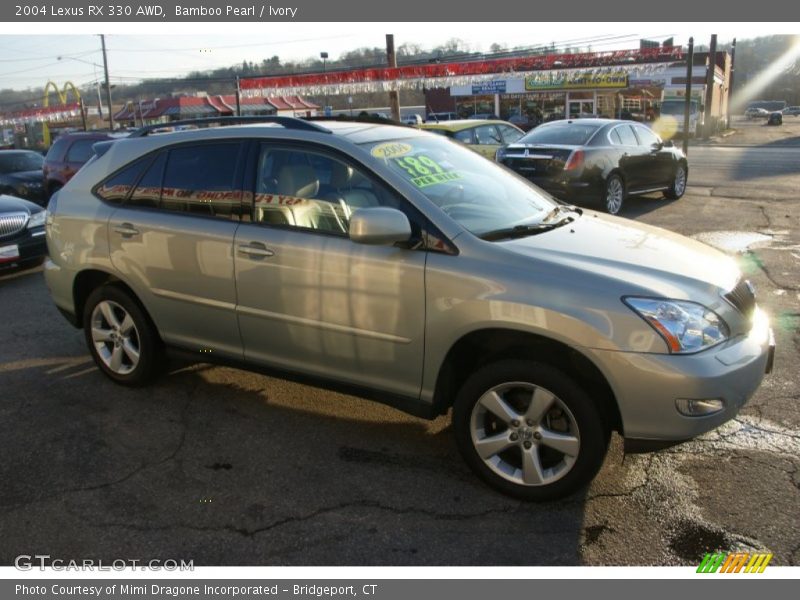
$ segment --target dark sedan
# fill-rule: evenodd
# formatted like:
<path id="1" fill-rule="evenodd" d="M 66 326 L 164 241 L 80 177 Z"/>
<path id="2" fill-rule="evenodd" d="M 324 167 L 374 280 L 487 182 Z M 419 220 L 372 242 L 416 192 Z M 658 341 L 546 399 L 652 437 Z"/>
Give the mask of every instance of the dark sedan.
<path id="1" fill-rule="evenodd" d="M 32 266 L 40 263 L 47 253 L 45 234 L 45 226 L 46 210 L 39 206 L 26 200 L 6 195 L 0 195 L 0 273 L 11 268 Z"/>
<path id="2" fill-rule="evenodd" d="M 0 155 L 0 194 L 8 194 L 29 200 L 43 206 L 46 202 L 42 178 L 44 158 L 39 153 L 27 150 L 1 150 Z"/>
<path id="3" fill-rule="evenodd" d="M 577 119 L 558 121 L 541 125 L 524 136 L 517 142 L 499 150 L 496 159 L 500 162 L 558 198 L 571 203 L 600 203 L 607 212 L 617 215 L 627 197 L 661 191 L 666 198 L 677 199 L 684 194 L 687 182 L 688 168 L 685 155 L 670 142 L 664 142 L 646 126 L 635 122 L 605 119 Z"/>

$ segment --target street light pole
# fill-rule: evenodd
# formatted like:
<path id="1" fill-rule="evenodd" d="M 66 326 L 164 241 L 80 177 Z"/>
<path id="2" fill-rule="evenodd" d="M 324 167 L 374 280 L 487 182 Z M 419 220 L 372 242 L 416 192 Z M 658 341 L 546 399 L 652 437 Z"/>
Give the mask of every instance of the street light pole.
<path id="1" fill-rule="evenodd" d="M 100 33 L 102 49 L 105 80 L 105 86 L 106 98 L 108 106 L 109 120 L 109 128 L 112 132 L 114 130 L 113 111 L 112 106 L 111 91 L 109 77 L 106 49 L 104 35 Z"/>

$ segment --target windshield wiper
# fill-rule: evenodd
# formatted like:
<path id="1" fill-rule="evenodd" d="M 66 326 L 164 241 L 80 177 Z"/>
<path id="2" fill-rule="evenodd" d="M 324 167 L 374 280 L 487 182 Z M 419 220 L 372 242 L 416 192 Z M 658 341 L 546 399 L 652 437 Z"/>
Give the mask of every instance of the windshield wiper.
<path id="1" fill-rule="evenodd" d="M 575 220 L 571 217 L 567 217 L 557 222 L 551 223 L 540 223 L 532 225 L 518 225 L 508 228 L 504 228 L 491 231 L 481 234 L 479 237 L 484 240 L 493 241 L 504 239 L 512 239 L 530 236 L 552 230 L 569 223 Z"/>

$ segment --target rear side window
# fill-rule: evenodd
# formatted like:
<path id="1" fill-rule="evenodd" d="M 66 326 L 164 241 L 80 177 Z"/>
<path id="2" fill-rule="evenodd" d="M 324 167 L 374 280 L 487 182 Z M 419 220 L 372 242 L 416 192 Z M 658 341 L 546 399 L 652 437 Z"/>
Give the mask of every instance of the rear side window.
<path id="1" fill-rule="evenodd" d="M 509 144 L 514 143 L 520 139 L 524 134 L 516 129 L 512 127 L 505 125 L 499 125 L 500 130 L 505 144 Z"/>
<path id="2" fill-rule="evenodd" d="M 128 205 L 148 207 L 154 208 L 158 207 L 161 195 L 161 184 L 167 153 L 162 151 L 151 163 L 144 175 L 139 182 L 126 204 Z"/>
<path id="3" fill-rule="evenodd" d="M 623 145 L 622 139 L 621 138 L 617 130 L 618 129 L 614 129 L 610 132 L 609 136 L 612 144 L 615 145 Z"/>
<path id="4" fill-rule="evenodd" d="M 636 131 L 642 146 L 651 147 L 660 143 L 658 136 L 649 129 L 641 126 L 637 126 Z"/>
<path id="5" fill-rule="evenodd" d="M 219 143 L 180 147 L 170 150 L 164 175 L 160 208 L 228 218 L 233 214 L 238 215 L 241 202 L 241 191 L 236 189 L 236 170 L 241 144 L 236 143 Z"/>
<path id="6" fill-rule="evenodd" d="M 67 153 L 66 162 L 85 164 L 90 159 L 93 154 L 92 147 L 98 140 L 92 139 L 81 139 L 74 142 L 70 147 Z"/>
<path id="7" fill-rule="evenodd" d="M 111 203 L 116 204 L 122 203 L 128 195 L 146 166 L 150 161 L 150 157 L 138 160 L 126 167 L 108 179 L 95 189 L 95 193 L 104 200 Z"/>
<path id="8" fill-rule="evenodd" d="M 453 135 L 455 139 L 463 143 L 470 144 L 474 143 L 473 140 L 473 131 L 469 129 L 455 132 Z"/>
<path id="9" fill-rule="evenodd" d="M 66 138 L 58 138 L 55 142 L 50 148 L 46 156 L 46 160 L 51 161 L 62 161 L 68 145 L 69 145 L 69 140 Z"/>
<path id="10" fill-rule="evenodd" d="M 621 125 L 615 129 L 619 136 L 622 142 L 622 145 L 629 146 L 638 146 L 638 141 L 631 126 L 627 125 Z"/>

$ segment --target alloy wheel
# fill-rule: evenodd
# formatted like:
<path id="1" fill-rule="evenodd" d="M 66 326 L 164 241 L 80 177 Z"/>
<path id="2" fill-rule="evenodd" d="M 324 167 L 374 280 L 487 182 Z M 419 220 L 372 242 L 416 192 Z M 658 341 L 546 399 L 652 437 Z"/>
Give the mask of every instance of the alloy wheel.
<path id="1" fill-rule="evenodd" d="M 103 300 L 96 305 L 91 315 L 91 339 L 97 354 L 107 368 L 117 375 L 127 375 L 137 368 L 140 358 L 141 346 L 139 334 L 133 319 L 129 313 L 119 304 L 110 300 Z"/>
<path id="2" fill-rule="evenodd" d="M 606 208 L 608 213 L 613 214 L 617 214 L 622 206 L 624 191 L 621 180 L 617 177 L 613 177 L 607 182 L 606 197 Z"/>
<path id="3" fill-rule="evenodd" d="M 678 166 L 676 171 L 674 183 L 673 187 L 675 195 L 679 197 L 683 195 L 685 191 L 687 178 L 686 177 L 686 169 L 682 166 Z"/>
<path id="4" fill-rule="evenodd" d="M 575 417 L 563 401 L 547 389 L 527 382 L 509 382 L 492 387 L 481 396 L 473 407 L 470 420 L 470 432 L 472 443 L 478 455 L 489 469 L 504 479 L 523 486 L 546 486 L 562 478 L 572 469 L 580 451 L 580 437 Z"/>

